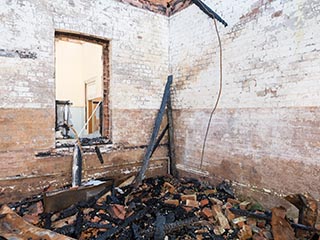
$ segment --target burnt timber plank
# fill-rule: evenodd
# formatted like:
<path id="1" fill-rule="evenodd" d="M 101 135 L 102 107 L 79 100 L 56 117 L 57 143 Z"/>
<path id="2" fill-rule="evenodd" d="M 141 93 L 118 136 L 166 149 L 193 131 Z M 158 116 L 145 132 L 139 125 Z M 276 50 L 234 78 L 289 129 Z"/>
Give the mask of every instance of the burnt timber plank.
<path id="1" fill-rule="evenodd" d="M 170 87 L 174 78 L 171 74 L 170 76 L 168 76 L 162 100 L 159 111 L 156 118 L 154 127 L 149 144 L 147 148 L 146 153 L 143 160 L 143 164 L 135 180 L 135 182 L 134 186 L 137 187 L 140 185 L 145 176 L 145 173 L 149 164 L 150 159 L 151 155 L 156 143 L 156 140 L 160 127 L 168 100 L 170 95 Z"/>
<path id="2" fill-rule="evenodd" d="M 167 114 L 169 129 L 168 133 L 169 143 L 169 148 L 170 166 L 170 175 L 171 173 L 174 177 L 178 177 L 178 172 L 176 168 L 175 150 L 174 143 L 174 132 L 173 119 L 172 108 L 171 99 L 171 95 L 170 93 L 169 98 L 167 104 Z"/>

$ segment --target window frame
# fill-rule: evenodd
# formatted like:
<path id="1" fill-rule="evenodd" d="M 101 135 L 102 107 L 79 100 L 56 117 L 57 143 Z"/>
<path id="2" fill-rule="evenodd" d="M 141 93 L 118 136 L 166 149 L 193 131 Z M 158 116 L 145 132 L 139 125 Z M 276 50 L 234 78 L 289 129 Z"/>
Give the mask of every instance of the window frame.
<path id="1" fill-rule="evenodd" d="M 66 38 L 69 39 L 79 40 L 101 45 L 102 47 L 103 69 L 102 82 L 103 80 L 103 89 L 102 114 L 102 124 L 101 129 L 102 129 L 101 133 L 102 137 L 109 138 L 107 139 L 111 140 L 111 119 L 110 108 L 109 104 L 110 82 L 109 56 L 110 50 L 109 51 L 110 44 L 110 40 L 97 37 L 80 33 L 67 32 L 59 30 L 56 30 L 54 36 L 54 40 Z M 55 61 L 55 70 L 56 68 L 56 52 L 54 53 Z M 56 77 L 55 80 L 56 82 Z M 55 99 L 56 101 L 56 96 Z"/>

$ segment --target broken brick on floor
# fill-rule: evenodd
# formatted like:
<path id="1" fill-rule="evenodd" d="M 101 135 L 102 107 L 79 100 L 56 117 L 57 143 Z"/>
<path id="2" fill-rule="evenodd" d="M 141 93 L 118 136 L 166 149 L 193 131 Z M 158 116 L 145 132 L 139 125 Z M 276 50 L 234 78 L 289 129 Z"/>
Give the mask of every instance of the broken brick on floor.
<path id="1" fill-rule="evenodd" d="M 43 209 L 42 200 L 25 201 L 21 204 L 11 204 L 12 208 L 22 216 L 25 222 L 30 222 L 41 230 L 54 232 L 63 236 L 82 240 L 87 239 L 238 239 L 242 240 L 251 239 L 293 239 L 294 233 L 290 223 L 285 216 L 286 212 L 283 208 L 271 217 L 271 211 L 258 211 L 251 202 L 246 201 L 242 202 L 236 199 L 229 184 L 224 182 L 215 187 L 194 179 L 178 179 L 167 176 L 145 179 L 141 185 L 135 190 L 130 183 L 134 178 L 116 188 L 107 188 L 96 196 L 88 200 L 77 203 L 61 211 L 44 213 Z M 305 239 L 314 239 L 316 232 L 305 231 Z M 0 236 L 5 238 L 11 234 L 2 229 Z M 283 224 L 290 233 L 285 237 L 280 234 L 284 231 Z M 6 219 L 2 218 L 0 222 Z"/>

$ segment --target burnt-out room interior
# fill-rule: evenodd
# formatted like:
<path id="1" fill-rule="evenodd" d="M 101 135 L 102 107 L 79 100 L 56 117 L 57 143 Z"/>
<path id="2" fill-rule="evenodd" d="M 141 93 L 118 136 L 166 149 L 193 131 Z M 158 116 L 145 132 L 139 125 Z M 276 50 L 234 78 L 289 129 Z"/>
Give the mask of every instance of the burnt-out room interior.
<path id="1" fill-rule="evenodd" d="M 2 0 L 0 7 L 0 239 L 44 239 L 49 240 L 62 239 L 157 239 L 218 239 L 263 240 L 320 239 L 320 221 L 318 210 L 320 198 L 320 30 L 320 2 L 316 0 L 255 0 L 251 1 L 211 0 L 60 0 L 53 1 L 33 0 Z"/>

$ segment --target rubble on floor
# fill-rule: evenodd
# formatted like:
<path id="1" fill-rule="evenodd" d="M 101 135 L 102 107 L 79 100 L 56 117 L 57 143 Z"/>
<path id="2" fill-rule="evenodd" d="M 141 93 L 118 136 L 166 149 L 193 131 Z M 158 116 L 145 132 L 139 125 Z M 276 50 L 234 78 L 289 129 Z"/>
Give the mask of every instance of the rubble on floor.
<path id="1" fill-rule="evenodd" d="M 25 220 L 17 214 L 7 206 L 3 205 L 0 210 L 0 239 L 12 239 L 16 240 L 23 239 L 39 239 L 40 236 L 42 239 L 61 240 L 68 240 L 72 238 L 62 235 L 49 230 L 47 230 L 34 226 L 27 221 L 33 222 L 35 218 L 25 218 Z M 33 217 L 37 218 L 36 216 Z M 19 235 L 19 237 L 16 236 Z"/>
<path id="2" fill-rule="evenodd" d="M 88 200 L 79 202 L 61 211 L 55 212 L 45 212 L 42 199 L 40 196 L 17 203 L 8 205 L 18 214 L 14 213 L 4 204 L 0 211 L 0 239 L 40 239 L 95 239 L 99 240 L 106 239 L 157 239 L 237 239 L 244 240 L 249 239 L 258 240 L 279 239 L 284 240 L 291 239 L 319 239 L 318 230 L 314 229 L 315 222 L 313 216 L 311 225 L 303 225 L 286 219 L 286 210 L 282 207 L 273 208 L 272 212 L 264 210 L 259 204 L 237 200 L 228 182 L 223 182 L 215 187 L 203 182 L 193 179 L 176 179 L 169 176 L 145 179 L 140 187 L 134 190 L 131 178 L 116 187 L 107 187 L 96 196 Z M 314 215 L 316 210 L 311 195 L 301 195 L 299 199 L 312 199 L 307 204 L 308 208 L 303 208 L 304 214 L 298 218 L 310 220 L 310 211 Z M 32 235 L 28 238 L 19 238 L 19 233 L 26 232 L 26 229 L 32 229 Z M 20 220 L 15 224 L 10 223 L 8 216 Z M 292 195 L 289 199 L 296 199 Z M 304 237 L 297 238 L 297 234 Z M 16 230 L 14 225 L 18 225 Z M 305 224 L 309 222 L 304 220 Z"/>

